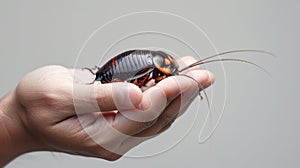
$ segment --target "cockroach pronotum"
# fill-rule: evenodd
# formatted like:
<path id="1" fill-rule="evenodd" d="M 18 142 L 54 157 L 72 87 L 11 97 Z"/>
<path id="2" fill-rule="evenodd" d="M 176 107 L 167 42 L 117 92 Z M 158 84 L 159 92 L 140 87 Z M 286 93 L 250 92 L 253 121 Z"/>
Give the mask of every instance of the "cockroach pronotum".
<path id="1" fill-rule="evenodd" d="M 92 84 L 96 81 L 100 81 L 102 84 L 114 82 L 129 82 L 141 87 L 145 86 L 150 80 L 154 79 L 155 83 L 157 83 L 166 78 L 170 76 L 181 75 L 180 73 L 188 69 L 198 65 L 214 62 L 225 61 L 234 61 L 247 63 L 255 66 L 261 69 L 268 74 L 270 74 L 264 68 L 252 62 L 242 59 L 230 58 L 226 58 L 212 59 L 219 56 L 233 53 L 252 52 L 262 53 L 274 56 L 272 53 L 266 51 L 260 50 L 234 50 L 215 54 L 198 61 L 183 68 L 179 69 L 179 65 L 175 59 L 171 56 L 165 52 L 161 51 L 141 50 L 129 50 L 118 55 L 111 59 L 100 68 L 96 66 L 95 69 L 97 69 L 96 74 L 92 69 L 88 68 L 82 68 L 88 70 L 96 76 L 93 82 L 88 84 Z M 202 143 L 209 139 L 217 127 L 220 121 L 222 114 L 222 112 L 215 126 L 209 134 L 202 141 L 200 138 L 210 112 L 209 112 L 205 120 L 200 132 L 199 139 L 199 143 Z M 200 85 L 198 90 L 203 92 L 205 96 L 210 110 L 210 104 L 206 93 Z M 189 76 L 183 75 L 192 79 L 198 83 L 195 79 Z M 199 93 L 201 100 L 202 98 L 200 91 Z"/>

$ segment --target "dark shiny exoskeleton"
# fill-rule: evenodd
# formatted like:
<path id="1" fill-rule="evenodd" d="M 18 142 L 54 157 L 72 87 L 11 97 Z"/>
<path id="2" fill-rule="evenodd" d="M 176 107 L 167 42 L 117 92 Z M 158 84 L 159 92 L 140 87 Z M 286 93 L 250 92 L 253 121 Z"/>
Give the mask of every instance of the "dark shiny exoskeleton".
<path id="1" fill-rule="evenodd" d="M 122 82 L 124 81 L 133 83 L 140 87 L 144 86 L 149 80 L 154 79 L 156 83 L 169 76 L 177 75 L 179 66 L 175 59 L 166 53 L 161 51 L 139 50 L 131 50 L 122 53 L 113 58 L 106 63 L 100 68 L 97 67 L 98 71 L 94 73 L 88 68 L 83 68 L 89 70 L 96 75 L 95 81 L 101 81 L 101 83 Z"/>
<path id="2" fill-rule="evenodd" d="M 242 62 L 254 65 L 269 74 L 265 69 L 258 65 L 252 62 L 242 59 L 228 58 L 212 59 L 219 56 L 229 54 L 236 53 L 251 52 L 262 53 L 270 55 L 274 54 L 265 51 L 259 50 L 234 50 L 215 54 L 205 58 L 197 61 L 179 70 L 179 65 L 173 57 L 162 51 L 140 50 L 129 50 L 118 55 L 110 60 L 100 68 L 96 67 L 98 72 L 94 73 L 91 68 L 82 68 L 89 70 L 92 74 L 97 75 L 95 79 L 92 83 L 96 81 L 101 81 L 101 83 L 122 82 L 130 82 L 135 84 L 141 87 L 145 85 L 149 80 L 154 79 L 156 83 L 169 76 L 179 75 L 179 73 L 184 71 L 195 66 L 209 63 L 213 62 L 232 61 Z"/>

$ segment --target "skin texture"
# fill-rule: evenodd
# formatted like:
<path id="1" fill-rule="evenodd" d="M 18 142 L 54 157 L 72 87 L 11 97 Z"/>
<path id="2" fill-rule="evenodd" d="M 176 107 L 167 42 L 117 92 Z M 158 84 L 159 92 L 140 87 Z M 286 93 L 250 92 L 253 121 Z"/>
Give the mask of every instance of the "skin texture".
<path id="1" fill-rule="evenodd" d="M 136 86 L 129 83 L 119 82 L 111 84 L 102 84 L 96 83 L 92 85 L 87 85 L 74 79 L 75 70 L 66 68 L 61 66 L 47 66 L 34 70 L 22 78 L 17 87 L 0 100 L 0 147 L 5 150 L 0 150 L 0 168 L 21 154 L 34 151 L 56 151 L 85 156 L 100 158 L 113 161 L 119 158 L 131 149 L 146 140 L 155 137 L 169 128 L 176 118 L 180 116 L 188 107 L 193 100 L 197 95 L 200 85 L 205 88 L 212 84 L 214 80 L 213 75 L 209 72 L 205 70 L 200 70 L 200 67 L 194 67 L 183 73 L 192 77 L 196 80 L 183 76 L 169 77 L 163 80 L 156 85 L 145 89 L 143 92 Z M 196 61 L 191 57 L 185 57 L 178 61 L 182 67 Z"/>

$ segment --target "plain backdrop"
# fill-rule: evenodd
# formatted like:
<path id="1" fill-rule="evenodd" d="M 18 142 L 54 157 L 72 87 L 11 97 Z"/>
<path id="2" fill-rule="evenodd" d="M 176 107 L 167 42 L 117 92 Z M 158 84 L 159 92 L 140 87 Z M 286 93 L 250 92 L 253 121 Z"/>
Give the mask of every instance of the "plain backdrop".
<path id="1" fill-rule="evenodd" d="M 59 153 L 39 152 L 22 155 L 7 166 L 8 168 L 69 167 L 75 168 L 84 167 L 105 167 L 109 168 L 126 167 L 140 167 L 144 168 L 161 167 L 198 167 L 215 168 L 219 167 L 238 168 L 242 167 L 246 168 L 261 167 L 265 168 L 300 167 L 299 129 L 300 125 L 299 94 L 299 71 L 300 3 L 296 0 L 290 0 L 282 1 L 276 0 L 176 1 L 171 0 L 165 1 L 154 0 L 148 1 L 94 1 L 60 0 L 45 1 L 35 0 L 20 1 L 14 0 L 0 0 L 0 7 L 0 68 L 1 84 L 0 91 L 1 97 L 17 85 L 22 76 L 38 67 L 54 64 L 64 65 L 71 68 L 78 67 L 100 65 L 113 55 L 129 48 L 151 47 L 165 49 L 179 57 L 186 55 L 197 56 L 191 49 L 175 38 L 160 34 L 143 34 L 130 37 L 108 49 L 112 44 L 128 34 L 144 30 L 159 31 L 174 35 L 187 42 L 203 57 L 216 52 L 205 37 L 203 33 L 184 20 L 168 15 L 151 13 L 136 15 L 111 23 L 96 33 L 83 50 L 80 50 L 90 35 L 98 28 L 112 19 L 129 13 L 143 11 L 161 11 L 173 13 L 188 19 L 197 25 L 208 35 L 218 51 L 225 51 L 235 49 L 262 49 L 276 54 L 276 58 L 260 54 L 242 54 L 233 56 L 241 58 L 247 58 L 266 68 L 272 74 L 272 78 L 254 67 L 237 63 L 224 63 L 226 74 L 226 82 L 221 64 L 210 65 L 206 67 L 216 75 L 216 81 L 213 87 L 208 90 L 209 96 L 213 101 L 213 114 L 210 126 L 207 127 L 206 132 L 214 125 L 223 108 L 225 98 L 224 116 L 212 139 L 203 144 L 198 144 L 197 140 L 200 128 L 207 111 L 205 101 L 200 102 L 198 98 L 184 115 L 163 135 L 141 145 L 129 152 L 128 156 L 114 162 L 107 161 L 100 159 L 77 156 Z M 132 156 L 154 155 L 147 157 L 134 157 Z M 162 151 L 166 151 L 156 155 L 152 154 Z M 77 57 L 80 51 L 82 56 Z"/>

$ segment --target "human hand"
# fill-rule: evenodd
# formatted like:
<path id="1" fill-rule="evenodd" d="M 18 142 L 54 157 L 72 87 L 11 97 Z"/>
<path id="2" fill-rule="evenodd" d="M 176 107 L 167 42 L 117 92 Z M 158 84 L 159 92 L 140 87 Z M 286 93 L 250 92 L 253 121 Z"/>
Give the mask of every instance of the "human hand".
<path id="1" fill-rule="evenodd" d="M 19 136 L 20 140 L 26 141 L 18 153 L 41 150 L 62 152 L 80 155 L 96 157 L 102 158 L 108 160 L 115 160 L 119 158 L 135 146 L 146 140 L 155 136 L 169 128 L 176 118 L 185 111 L 197 94 L 199 89 L 198 84 L 205 88 L 212 84 L 214 78 L 208 71 L 195 67 L 184 73 L 191 76 L 196 80 L 183 76 L 179 76 L 169 77 L 143 92 L 136 86 L 132 84 L 122 82 L 107 84 L 99 84 L 87 85 L 77 80 L 74 76 L 76 70 L 67 68 L 60 66 L 46 66 L 29 73 L 22 79 L 16 89 L 12 91 L 0 105 L 1 110 L 3 114 L 8 114 L 9 107 L 13 106 L 15 110 L 10 115 L 14 114 L 21 124 L 16 128 L 22 132 Z M 184 57 L 179 63 L 187 65 L 196 61 L 191 57 Z"/>

